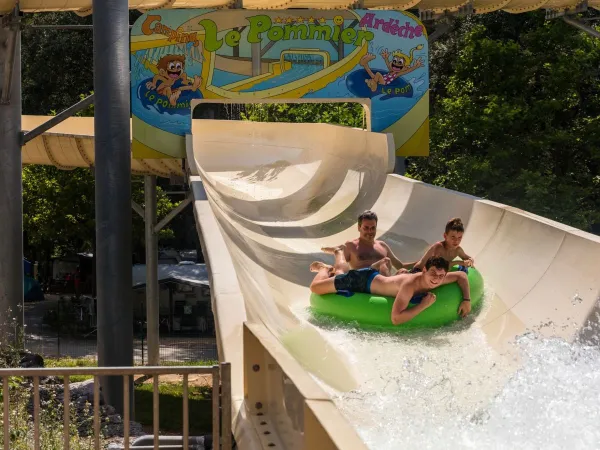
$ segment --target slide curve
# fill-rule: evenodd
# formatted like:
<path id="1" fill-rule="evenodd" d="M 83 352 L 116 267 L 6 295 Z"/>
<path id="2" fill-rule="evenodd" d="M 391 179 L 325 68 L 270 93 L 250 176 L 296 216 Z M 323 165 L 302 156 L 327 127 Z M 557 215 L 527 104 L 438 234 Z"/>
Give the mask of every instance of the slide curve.
<path id="1" fill-rule="evenodd" d="M 358 237 L 356 217 L 369 208 L 379 215 L 377 238 L 386 241 L 401 260 L 416 261 L 430 244 L 442 238 L 443 228 L 448 219 L 459 216 L 467 226 L 462 246 L 474 259 L 489 288 L 483 310 L 469 319 L 469 326 L 480 329 L 490 347 L 501 351 L 517 336 L 529 330 L 571 341 L 582 338 L 598 315 L 597 301 L 600 290 L 600 237 L 514 208 L 392 174 L 394 161 L 393 143 L 388 135 L 334 125 L 239 122 L 216 120 L 193 120 L 192 134 L 187 136 L 187 149 L 197 226 L 210 274 L 220 358 L 232 362 L 233 429 L 241 449 L 245 439 L 250 444 L 252 431 L 243 431 L 243 424 L 253 422 L 251 409 L 245 402 L 243 362 L 243 323 L 260 325 L 269 332 L 307 373 L 334 391 L 349 392 L 360 385 L 364 367 L 341 346 L 331 342 L 321 328 L 306 318 L 310 294 L 308 287 L 314 275 L 307 268 L 313 260 L 333 261 L 319 249 Z M 367 448 L 357 441 L 351 448 Z"/>

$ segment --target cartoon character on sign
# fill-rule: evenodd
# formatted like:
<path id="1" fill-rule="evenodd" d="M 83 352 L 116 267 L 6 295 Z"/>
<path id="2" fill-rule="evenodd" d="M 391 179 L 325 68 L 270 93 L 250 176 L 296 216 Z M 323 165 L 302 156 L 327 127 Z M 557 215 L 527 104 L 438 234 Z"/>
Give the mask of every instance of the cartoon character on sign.
<path id="1" fill-rule="evenodd" d="M 413 55 L 415 50 L 421 50 L 424 45 L 418 45 L 410 50 L 410 55 L 407 55 L 398 50 L 391 53 L 391 60 L 390 54 L 386 48 L 380 54 L 384 60 L 388 69 L 387 73 L 378 72 L 374 73 L 369 66 L 369 63 L 377 57 L 369 53 L 362 57 L 359 64 L 362 65 L 370 77 L 364 81 L 373 92 L 377 91 L 379 85 L 389 85 L 398 78 L 411 72 L 423 66 L 423 60 L 420 58 L 413 62 Z"/>
<path id="2" fill-rule="evenodd" d="M 156 90 L 158 94 L 167 97 L 171 106 L 176 106 L 178 100 L 182 91 L 197 91 L 203 78 L 196 76 L 189 78 L 185 71 L 185 56 L 181 55 L 170 54 L 162 57 L 158 62 L 156 67 L 158 72 L 151 81 L 146 82 L 146 88 L 150 90 Z"/>

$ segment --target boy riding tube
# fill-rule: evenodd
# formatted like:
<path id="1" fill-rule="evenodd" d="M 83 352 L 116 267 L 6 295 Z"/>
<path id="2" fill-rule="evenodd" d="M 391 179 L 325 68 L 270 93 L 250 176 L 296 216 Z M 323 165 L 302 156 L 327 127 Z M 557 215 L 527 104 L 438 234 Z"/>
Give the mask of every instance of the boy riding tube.
<path id="1" fill-rule="evenodd" d="M 391 276 L 384 276 L 371 267 L 343 272 L 344 267 L 334 266 L 335 276 L 330 277 L 330 266 L 321 267 L 312 282 L 310 288 L 313 293 L 320 295 L 348 292 L 361 292 L 395 298 L 391 315 L 391 321 L 395 326 L 409 321 L 436 301 L 436 296 L 429 291 L 441 285 L 457 282 L 462 292 L 463 299 L 459 306 L 458 312 L 461 317 L 465 317 L 471 312 L 470 295 L 470 288 L 466 273 L 461 271 L 449 272 L 449 263 L 445 258 L 432 256 L 425 263 L 425 268 L 422 272 L 415 274 L 402 273 Z M 410 302 L 417 304 L 412 308 L 408 308 Z"/>

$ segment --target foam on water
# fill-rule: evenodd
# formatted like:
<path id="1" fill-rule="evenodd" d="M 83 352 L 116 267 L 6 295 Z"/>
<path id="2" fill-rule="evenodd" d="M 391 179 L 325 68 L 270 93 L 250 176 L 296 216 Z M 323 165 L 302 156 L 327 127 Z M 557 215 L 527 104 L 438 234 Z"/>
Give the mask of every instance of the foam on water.
<path id="1" fill-rule="evenodd" d="M 544 338 L 532 332 L 520 336 L 501 350 L 490 345 L 472 316 L 447 329 L 398 335 L 387 333 L 375 334 L 343 327 L 320 327 L 330 341 L 344 352 L 360 372 L 362 378 L 360 388 L 350 393 L 339 393 L 320 383 L 332 396 L 338 407 L 371 449 L 384 450 L 415 448 L 422 449 L 432 448 L 559 449 L 599 448 L 600 443 L 600 351 L 597 344 L 568 343 L 559 338 Z"/>

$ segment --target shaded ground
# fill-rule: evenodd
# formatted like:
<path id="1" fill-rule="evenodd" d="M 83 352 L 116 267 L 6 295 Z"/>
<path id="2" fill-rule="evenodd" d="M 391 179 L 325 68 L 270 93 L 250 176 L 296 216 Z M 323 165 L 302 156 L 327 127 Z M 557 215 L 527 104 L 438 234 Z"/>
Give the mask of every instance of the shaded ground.
<path id="1" fill-rule="evenodd" d="M 212 375 L 188 375 L 188 380 L 189 386 L 212 386 Z M 168 375 L 159 375 L 159 383 L 183 383 L 183 375 L 170 374 Z M 152 384 L 154 379 L 150 378 L 150 379 L 144 381 L 144 384 Z M 135 378 L 139 377 L 137 374 Z"/>
<path id="2" fill-rule="evenodd" d="M 47 300 L 39 302 L 26 302 L 24 311 L 26 328 L 25 344 L 27 349 L 35 353 L 54 358 L 67 357 L 76 358 L 97 357 L 96 336 L 94 331 L 86 336 L 76 337 L 60 335 L 58 331 L 52 329 L 43 323 L 44 315 L 50 310 L 55 309 L 58 302 L 58 296 L 47 295 Z M 217 352 L 216 341 L 214 337 L 176 335 L 160 336 L 160 362 L 173 361 L 180 362 L 217 359 Z M 143 364 L 147 362 L 147 342 L 140 337 L 134 337 L 134 363 Z"/>

